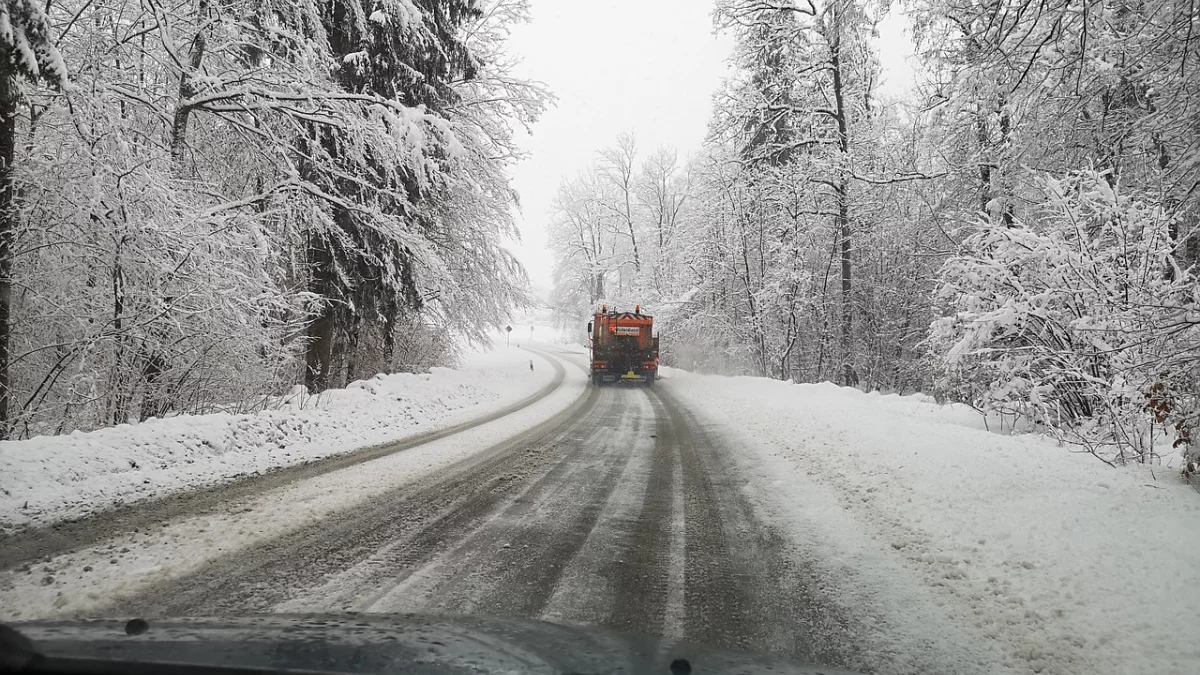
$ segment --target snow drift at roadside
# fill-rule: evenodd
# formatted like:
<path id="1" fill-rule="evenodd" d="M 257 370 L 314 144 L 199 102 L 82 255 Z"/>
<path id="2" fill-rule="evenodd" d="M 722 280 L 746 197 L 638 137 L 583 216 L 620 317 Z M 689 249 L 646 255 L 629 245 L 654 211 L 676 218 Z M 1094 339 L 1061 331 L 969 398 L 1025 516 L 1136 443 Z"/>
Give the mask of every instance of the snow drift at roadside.
<path id="1" fill-rule="evenodd" d="M 737 459 L 752 478 L 748 488 L 766 517 L 804 543 L 800 546 L 859 615 L 875 617 L 870 638 L 886 642 L 871 652 L 894 654 L 893 662 L 872 664 L 874 672 L 900 672 L 914 645 L 947 640 L 937 628 L 922 624 L 916 605 L 931 602 L 983 645 L 998 650 L 1011 672 L 1096 673 L 1195 673 L 1200 666 L 1200 645 L 1187 627 L 1200 624 L 1200 496 L 1179 478 L 1179 464 L 1113 469 L 1089 455 L 1074 453 L 1042 436 L 989 433 L 976 413 L 963 406 L 939 406 L 927 397 L 868 394 L 830 384 L 796 385 L 759 378 L 702 376 L 671 369 L 667 374 L 669 390 L 707 420 L 729 431 L 743 451 Z"/>
<path id="2" fill-rule="evenodd" d="M 226 481 L 241 475 L 257 473 L 409 437 L 479 417 L 528 396 L 552 380 L 554 371 L 543 359 L 523 350 L 500 348 L 493 352 L 468 355 L 462 369 L 435 368 L 431 373 L 382 375 L 316 396 L 289 396 L 278 408 L 253 414 L 186 415 L 66 435 L 0 443 L 0 530 L 26 524 L 41 525 L 78 517 L 126 503 Z M 540 365 L 531 373 L 530 358 Z"/>

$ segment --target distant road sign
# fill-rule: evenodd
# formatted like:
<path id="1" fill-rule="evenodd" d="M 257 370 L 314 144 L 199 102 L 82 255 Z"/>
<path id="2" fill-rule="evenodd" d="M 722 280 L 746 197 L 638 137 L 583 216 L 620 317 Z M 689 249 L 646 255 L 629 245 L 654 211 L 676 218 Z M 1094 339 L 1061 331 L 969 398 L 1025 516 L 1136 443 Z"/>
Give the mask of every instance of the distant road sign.
<path id="1" fill-rule="evenodd" d="M 507 325 L 505 331 L 511 333 L 513 329 L 512 328 L 510 325 L 508 327 Z"/>

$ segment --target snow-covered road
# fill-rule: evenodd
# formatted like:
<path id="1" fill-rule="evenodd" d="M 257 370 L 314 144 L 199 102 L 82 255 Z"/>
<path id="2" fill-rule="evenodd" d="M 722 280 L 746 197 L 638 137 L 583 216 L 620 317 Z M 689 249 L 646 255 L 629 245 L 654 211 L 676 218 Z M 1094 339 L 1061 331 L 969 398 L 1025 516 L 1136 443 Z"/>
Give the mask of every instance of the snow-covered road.
<path id="1" fill-rule="evenodd" d="M 113 616 L 245 615 L 266 612 L 436 612 L 543 618 L 558 622 L 593 625 L 827 663 L 851 662 L 855 647 L 828 600 L 813 593 L 816 581 L 790 558 L 781 534 L 757 521 L 730 461 L 730 449 L 675 403 L 669 391 L 623 388 L 564 389 L 572 398 L 540 423 L 508 423 L 524 431 L 413 480 L 386 487 L 396 461 L 411 464 L 415 455 L 447 454 L 446 447 L 486 447 L 485 438 L 466 439 L 475 429 L 415 449 L 301 481 L 216 515 L 191 516 L 119 541 L 51 561 L 55 582 L 41 586 L 42 569 L 12 594 L 0 593 L 0 605 L 18 600 L 44 607 L 89 590 L 92 601 L 61 603 L 60 613 Z M 116 565 L 96 564 L 113 550 L 125 552 Z"/>
<path id="2" fill-rule="evenodd" d="M 582 355 L 542 345 L 538 350 L 558 368 L 548 389 L 484 417 L 374 454 L 353 454 L 168 501 L 168 511 L 114 523 L 101 515 L 50 531 L 27 531 L 20 550 L 0 545 L 0 617 L 243 615 L 261 613 L 426 612 L 528 617 L 667 637 L 877 673 L 1195 673 L 1196 650 L 1160 623 L 1164 612 L 1187 612 L 1196 587 L 1185 576 L 1192 535 L 1177 526 L 1196 515 L 1173 489 L 1134 491 L 1141 477 L 1104 468 L 1099 473 L 1034 437 L 1012 439 L 985 432 L 924 400 L 874 397 L 828 385 L 802 387 L 747 378 L 718 378 L 672 373 L 652 389 L 587 387 Z M 1094 526 L 1086 512 L 1108 491 L 1123 495 L 1117 506 L 1137 512 L 1181 503 L 1183 515 L 1129 537 L 1147 571 L 1166 565 L 1148 593 L 1090 593 L 1111 581 L 1063 576 L 1077 553 L 1093 557 L 1089 534 L 1075 542 L 1068 528 L 1087 533 Z M 1048 498 L 1019 458 L 1030 450 L 1055 452 L 1032 460 L 1039 467 L 1074 471 L 1087 482 L 1104 473 L 1104 493 L 1089 490 L 1051 503 L 1064 523 L 1056 550 L 1032 523 L 1021 541 L 1022 504 Z M 1124 637 L 1116 627 L 1086 625 L 1088 617 L 1107 617 L 1114 607 L 1126 607 L 1128 621 L 1145 629 L 1141 637 Z M 1109 574 L 1132 555 L 1120 541 L 1107 544 L 1109 562 L 1073 561 L 1094 575 Z M 991 443 L 993 459 L 967 464 L 959 454 L 973 443 Z M 1008 494 L 1017 519 L 989 519 L 999 494 Z M 1123 511 L 1111 507 L 1095 520 L 1125 526 Z"/>

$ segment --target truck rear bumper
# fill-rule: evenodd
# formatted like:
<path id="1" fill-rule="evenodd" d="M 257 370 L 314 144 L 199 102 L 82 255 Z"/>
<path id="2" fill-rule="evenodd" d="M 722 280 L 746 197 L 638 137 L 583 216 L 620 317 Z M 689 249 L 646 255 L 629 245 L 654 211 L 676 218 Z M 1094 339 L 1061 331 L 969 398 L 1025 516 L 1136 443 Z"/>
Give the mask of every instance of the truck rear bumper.
<path id="1" fill-rule="evenodd" d="M 656 371 L 628 371 L 624 373 L 609 371 L 592 371 L 592 380 L 596 383 L 601 384 L 643 384 L 649 381 L 656 379 Z"/>

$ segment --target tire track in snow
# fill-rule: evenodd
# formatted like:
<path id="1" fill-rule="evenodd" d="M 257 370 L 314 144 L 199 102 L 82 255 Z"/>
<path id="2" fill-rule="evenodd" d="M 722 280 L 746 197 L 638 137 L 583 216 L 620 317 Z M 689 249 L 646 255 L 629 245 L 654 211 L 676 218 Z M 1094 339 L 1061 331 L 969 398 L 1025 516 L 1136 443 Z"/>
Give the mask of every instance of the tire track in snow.
<path id="1" fill-rule="evenodd" d="M 790 556 L 784 536 L 757 518 L 746 493 L 747 481 L 734 464 L 732 453 L 739 451 L 714 434 L 686 408 L 676 403 L 667 386 L 655 390 L 668 414 L 670 431 L 682 453 L 683 494 L 685 526 L 684 637 L 687 641 L 790 658 L 798 661 L 834 665 L 847 664 L 854 656 L 854 642 L 836 605 L 820 595 L 821 581 L 803 563 Z"/>
<path id="2" fill-rule="evenodd" d="M 518 454 L 502 456 L 504 462 L 491 471 L 494 476 L 464 476 L 463 484 L 438 488 L 446 491 L 463 493 L 460 506 L 445 509 L 438 517 L 417 522 L 407 535 L 392 538 L 358 563 L 333 575 L 323 584 L 273 608 L 277 612 L 324 611 L 331 607 L 351 611 L 412 611 L 425 606 L 415 600 L 437 571 L 448 568 L 462 542 L 490 525 L 502 512 L 537 498 L 538 493 L 551 489 L 566 472 L 577 470 L 578 448 L 573 442 L 579 435 L 577 415 L 541 438 L 524 437 L 511 448 Z M 609 416 L 619 401 L 604 398 L 598 390 L 589 390 L 589 406 L 582 418 Z M 511 484 L 511 489 L 500 490 L 504 484 Z M 526 462 L 513 462 L 514 457 Z"/>
<path id="3" fill-rule="evenodd" d="M 361 504 L 332 513 L 309 524 L 208 561 L 184 576 L 167 579 L 140 590 L 135 596 L 112 601 L 100 614 L 139 614 L 147 616 L 232 615 L 263 612 L 307 589 L 318 587 L 337 572 L 358 563 L 389 542 L 419 531 L 431 521 L 441 520 L 448 533 L 454 533 L 454 524 L 481 519 L 519 482 L 514 479 L 551 460 L 543 456 L 515 453 L 531 438 L 554 438 L 575 424 L 575 420 L 596 405 L 599 396 L 585 389 L 585 394 L 568 407 L 528 431 L 431 474 L 382 493 Z"/>
<path id="4" fill-rule="evenodd" d="M 638 568 L 630 550 L 638 520 L 645 516 L 644 507 L 652 466 L 657 460 L 657 444 L 648 439 L 657 435 L 656 419 L 655 425 L 641 430 L 639 436 L 645 440 L 632 444 L 622 473 L 613 489 L 604 499 L 604 505 L 599 518 L 584 543 L 567 565 L 550 599 L 542 611 L 541 619 L 562 623 L 616 627 L 615 616 L 627 599 L 623 592 L 625 579 L 647 574 L 647 570 Z M 624 394 L 638 398 L 638 412 L 649 420 L 647 398 L 637 391 Z M 657 633 L 656 628 L 642 632 Z"/>
<path id="5" fill-rule="evenodd" d="M 676 408 L 667 404 L 666 432 L 681 452 L 682 496 L 685 523 L 684 546 L 685 553 L 684 576 L 684 637 L 689 641 L 742 650 L 754 649 L 762 641 L 758 623 L 750 616 L 751 600 L 736 581 L 741 572 L 734 561 L 714 483 L 714 478 L 700 456 L 692 431 Z"/>
<path id="6" fill-rule="evenodd" d="M 443 558 L 450 564 L 430 568 L 420 584 L 390 593 L 389 597 L 373 606 L 371 611 L 394 611 L 398 609 L 524 617 L 538 616 L 549 601 L 566 568 L 586 542 L 598 522 L 608 495 L 614 491 L 641 436 L 646 401 L 635 393 L 602 388 L 603 396 L 614 403 L 605 415 L 588 420 L 583 426 L 584 434 L 571 440 L 576 450 L 524 498 L 499 513 Z"/>
<path id="7" fill-rule="evenodd" d="M 674 545 L 682 541 L 682 531 L 674 531 L 682 520 L 674 518 L 680 484 L 675 481 L 680 458 L 680 448 L 666 432 L 665 424 L 667 417 L 660 400 L 647 392 L 655 420 L 656 441 L 654 445 L 651 469 L 646 479 L 641 508 L 631 535 L 625 543 L 623 564 L 612 572 L 616 580 L 614 610 L 605 625 L 619 630 L 665 637 L 678 637 L 681 632 L 677 617 L 682 607 L 682 578 L 671 574 L 673 563 L 676 567 L 683 562 L 683 551 Z"/>

